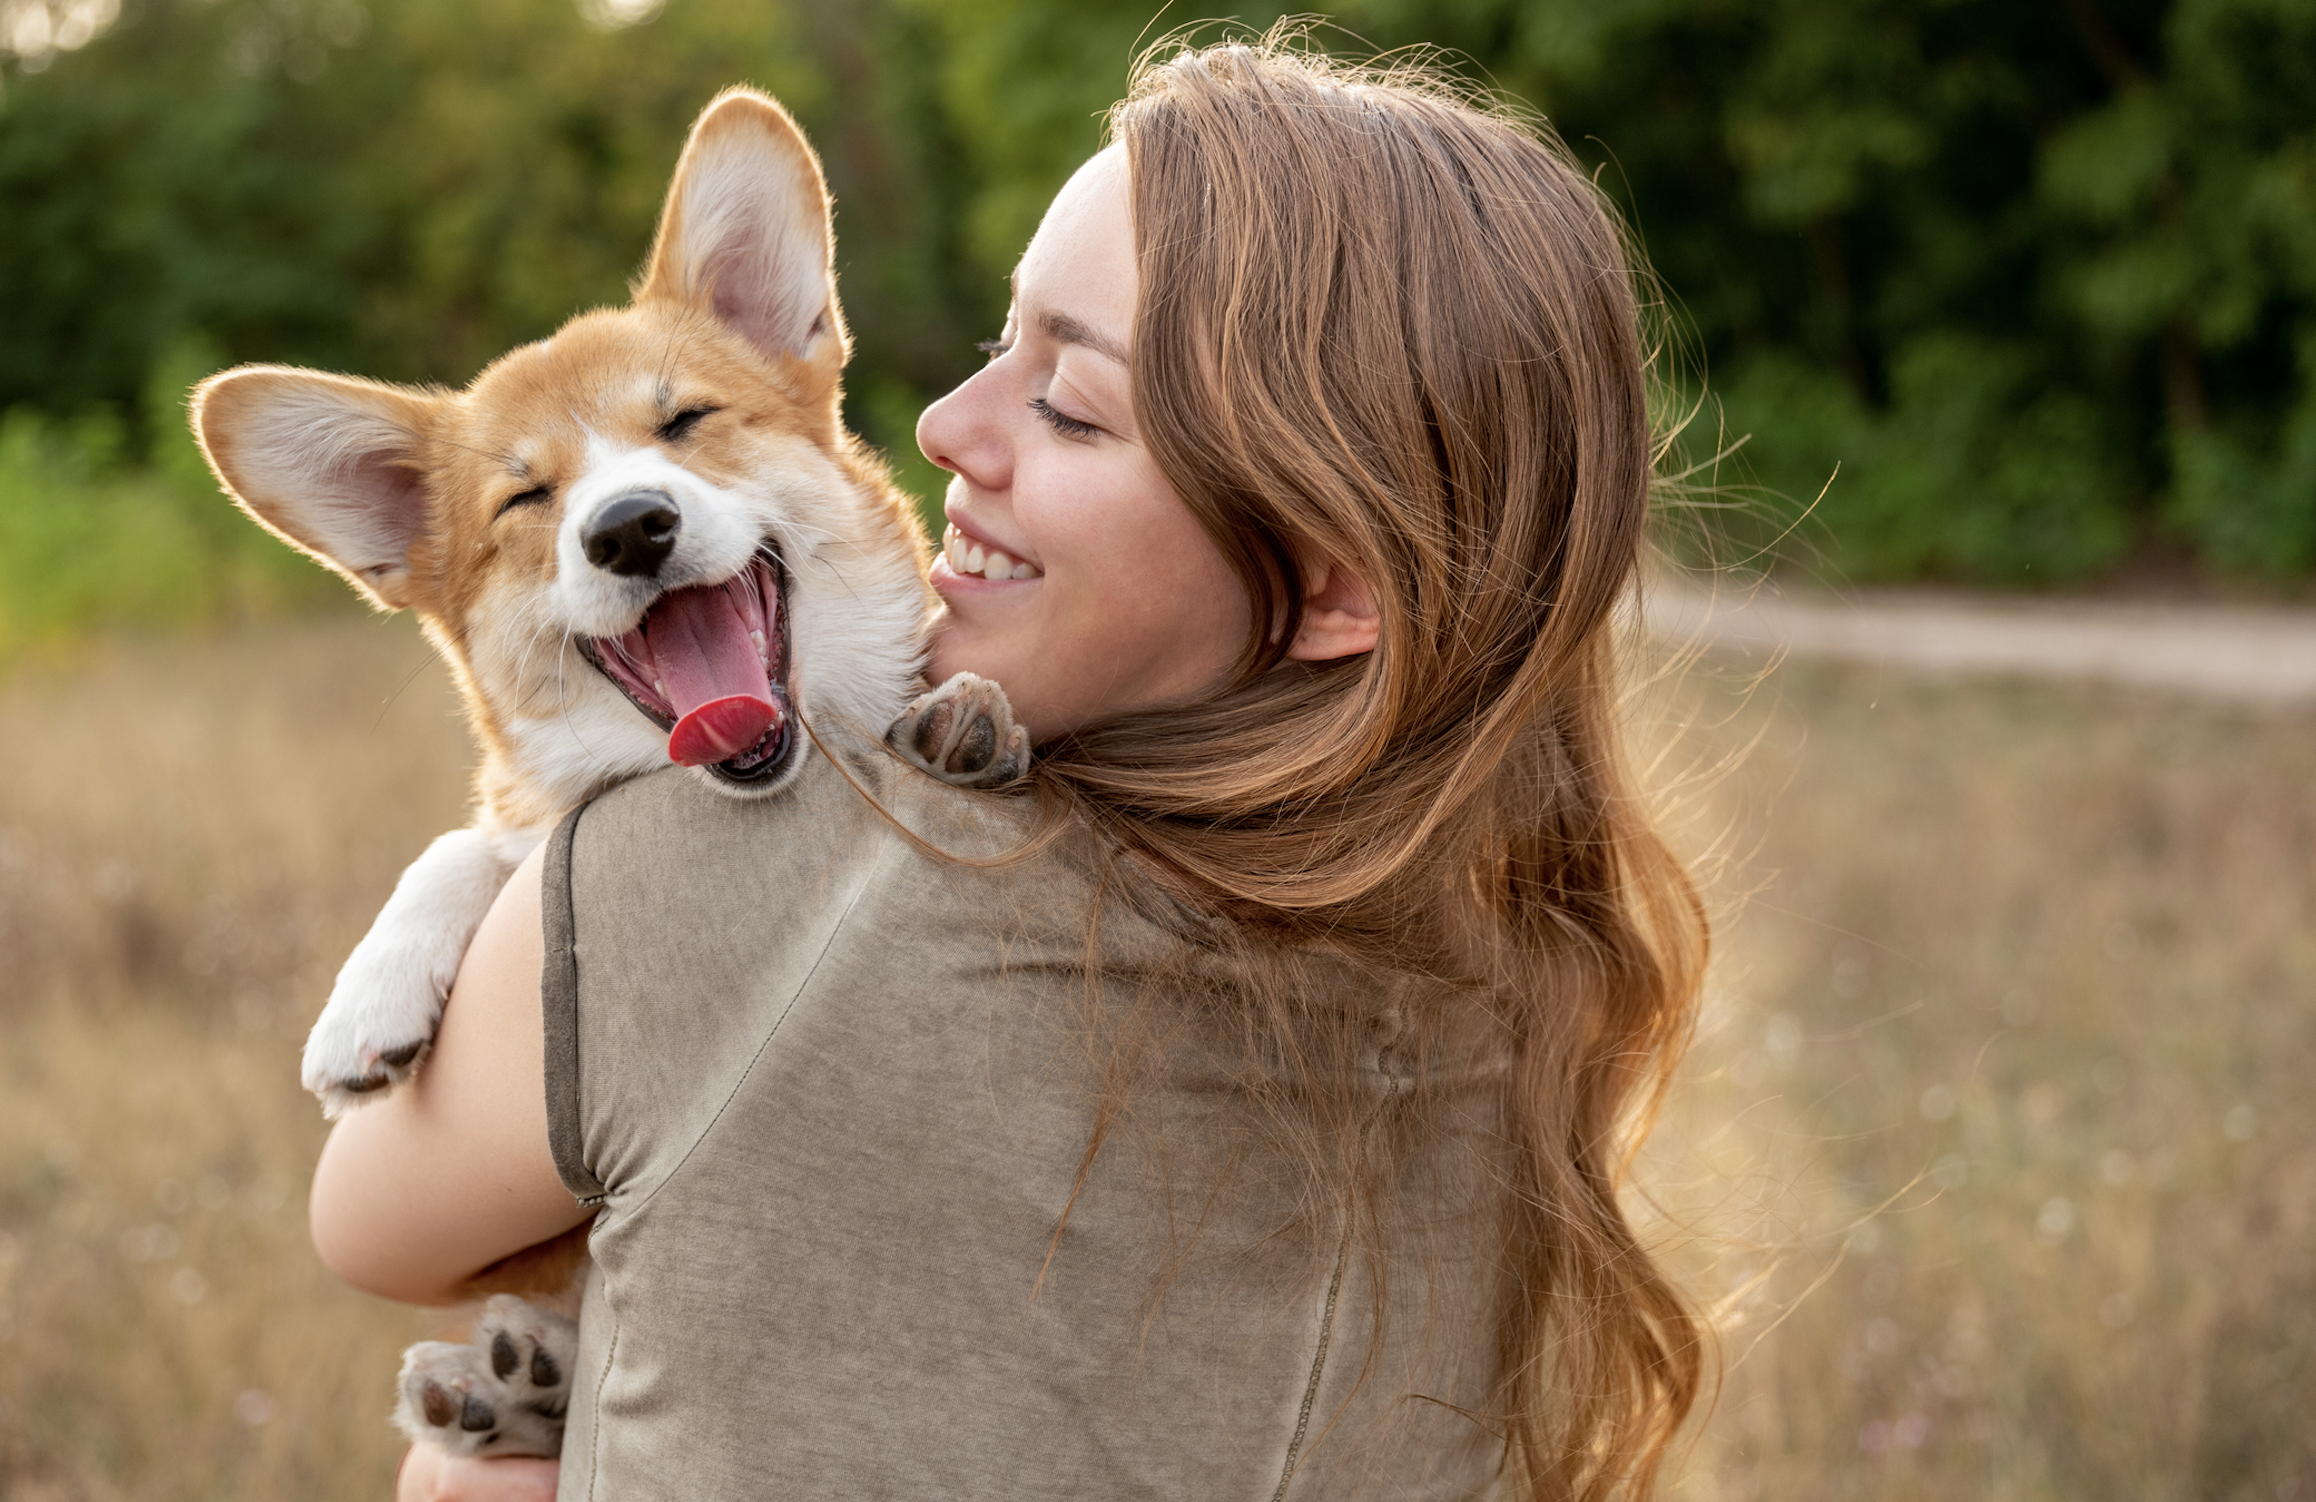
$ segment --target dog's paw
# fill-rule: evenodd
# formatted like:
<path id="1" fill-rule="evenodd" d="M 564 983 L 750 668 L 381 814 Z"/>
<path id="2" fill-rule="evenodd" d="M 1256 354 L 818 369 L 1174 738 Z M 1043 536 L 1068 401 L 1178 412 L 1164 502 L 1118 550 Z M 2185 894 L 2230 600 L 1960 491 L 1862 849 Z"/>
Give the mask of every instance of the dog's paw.
<path id="1" fill-rule="evenodd" d="M 959 786 L 998 787 L 1022 778 L 1029 769 L 1031 754 L 1025 729 L 1014 722 L 1009 703 L 1000 684 L 963 671 L 913 702 L 887 733 L 887 741 L 907 762 L 944 781 Z"/>
<path id="2" fill-rule="evenodd" d="M 578 1347 L 575 1322 L 505 1293 L 487 1301 L 470 1343 L 426 1342 L 410 1347 L 405 1354 L 394 1421 L 406 1436 L 462 1456 L 558 1456 Z"/>
<path id="3" fill-rule="evenodd" d="M 375 922 L 341 969 L 329 1001 L 307 1041 L 302 1076 L 306 1088 L 320 1097 L 330 1117 L 412 1076 L 435 1034 L 442 1008 L 464 952 L 516 860 L 535 842 L 532 831 L 476 825 L 441 836 L 405 871 Z"/>
<path id="4" fill-rule="evenodd" d="M 302 1064 L 302 1083 L 322 1101 L 325 1115 L 334 1119 L 351 1106 L 379 1098 L 388 1087 L 406 1081 L 415 1073 L 438 1027 L 444 993 L 426 957 L 364 941 L 341 971 L 331 997 L 307 1039 Z"/>

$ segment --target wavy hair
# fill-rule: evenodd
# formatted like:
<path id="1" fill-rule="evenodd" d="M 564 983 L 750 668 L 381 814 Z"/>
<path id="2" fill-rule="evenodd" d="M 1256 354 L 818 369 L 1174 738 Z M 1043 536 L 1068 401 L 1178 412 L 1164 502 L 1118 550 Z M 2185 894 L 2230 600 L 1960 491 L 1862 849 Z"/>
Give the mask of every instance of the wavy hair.
<path id="1" fill-rule="evenodd" d="M 1355 68 L 1309 53 L 1277 31 L 1262 39 L 1150 54 L 1107 123 L 1128 154 L 1139 286 L 1131 353 L 1135 415 L 1162 470 L 1247 586 L 1256 622 L 1228 683 L 1204 702 L 1112 718 L 1040 750 L 1038 789 L 1268 950 L 1317 949 L 1427 978 L 1429 1037 L 1481 1022 L 1509 1059 L 1512 1189 L 1503 1234 L 1496 1414 L 1521 1497 L 1643 1496 L 1705 1378 L 1707 1331 L 1638 1238 L 1619 1200 L 1627 1168 L 1690 1031 L 1708 937 L 1688 874 L 1659 837 L 1619 740 L 1614 619 L 1637 579 L 1654 473 L 1637 257 L 1611 208 L 1555 139 L 1417 67 Z M 1322 555 L 1372 583 L 1381 619 L 1375 651 L 1324 665 L 1282 660 L 1304 611 L 1299 560 Z M 1290 965 L 1252 995 L 1252 1025 L 1311 1073 L 1307 1099 L 1323 1099 L 1356 1050 L 1293 985 Z M 1339 1119 L 1344 1164 L 1363 1163 L 1359 1122 Z"/>

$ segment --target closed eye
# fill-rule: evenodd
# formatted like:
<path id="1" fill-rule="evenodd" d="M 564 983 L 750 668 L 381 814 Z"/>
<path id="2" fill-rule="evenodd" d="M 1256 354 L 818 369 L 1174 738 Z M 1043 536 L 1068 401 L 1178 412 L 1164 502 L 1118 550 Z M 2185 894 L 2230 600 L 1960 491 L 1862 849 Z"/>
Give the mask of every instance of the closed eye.
<path id="1" fill-rule="evenodd" d="M 656 435 L 661 442 L 678 443 L 688 437 L 700 421 L 722 409 L 712 407 L 694 407 L 680 411 L 656 428 Z"/>
<path id="2" fill-rule="evenodd" d="M 1083 440 L 1100 434 L 1103 430 L 1094 424 L 1071 416 L 1053 407 L 1043 396 L 1030 399 L 1028 404 L 1033 413 L 1064 437 Z"/>
<path id="3" fill-rule="evenodd" d="M 537 486 L 507 498 L 499 507 L 493 518 L 502 517 L 510 511 L 522 507 L 545 504 L 553 500 L 552 487 Z"/>

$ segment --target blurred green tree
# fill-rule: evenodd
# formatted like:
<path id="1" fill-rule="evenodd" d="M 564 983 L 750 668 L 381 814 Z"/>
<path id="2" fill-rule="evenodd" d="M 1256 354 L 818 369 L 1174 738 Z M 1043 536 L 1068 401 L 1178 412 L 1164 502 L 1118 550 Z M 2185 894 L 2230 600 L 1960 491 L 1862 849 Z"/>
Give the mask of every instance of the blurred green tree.
<path id="1" fill-rule="evenodd" d="M 1725 404 L 1730 434 L 1752 434 L 1751 467 L 1777 490 L 1810 498 L 1841 463 L 1819 516 L 1852 576 L 1948 576 L 2011 584 L 2094 575 L 2148 544 L 2181 546 L 2227 572 L 2302 575 L 2316 563 L 2316 108 L 2316 7 L 2299 0 L 2065 0 L 2039 7 L 1980 0 L 1607 0 L 1548 8 L 1505 0 L 1372 0 L 1377 26 L 1468 50 L 1501 85 L 1537 103 L 1630 209 Z"/>
<path id="2" fill-rule="evenodd" d="M 1541 109 L 1642 229 L 1678 334 L 1762 482 L 1806 500 L 1840 467 L 1817 515 L 1843 573 L 2030 584 L 2096 575 L 2149 546 L 2180 549 L 2225 572 L 2296 578 L 2316 567 L 2316 110 L 2316 5 L 2307 0 L 2066 0 L 2041 8 L 1978 0 L 1343 0 L 1318 40 L 1342 52 L 1437 43 L 1451 65 Z M 178 418 L 141 398 L 162 353 L 198 335 L 229 359 L 276 359 L 449 383 L 585 305 L 616 300 L 641 253 L 685 123 L 717 86 L 751 80 L 786 99 L 823 149 L 839 204 L 840 276 L 857 339 L 850 414 L 924 496 L 938 480 L 909 441 L 916 409 L 972 368 L 970 345 L 1003 318 L 1005 275 L 1053 188 L 1092 147 L 1136 50 L 1187 17 L 1145 0 L 862 0 L 839 8 L 756 0 L 243 0 L 127 0 L 101 36 L 90 20 L 115 0 L 0 0 L 0 404 L 76 420 L 100 406 L 121 413 L 122 465 Z"/>

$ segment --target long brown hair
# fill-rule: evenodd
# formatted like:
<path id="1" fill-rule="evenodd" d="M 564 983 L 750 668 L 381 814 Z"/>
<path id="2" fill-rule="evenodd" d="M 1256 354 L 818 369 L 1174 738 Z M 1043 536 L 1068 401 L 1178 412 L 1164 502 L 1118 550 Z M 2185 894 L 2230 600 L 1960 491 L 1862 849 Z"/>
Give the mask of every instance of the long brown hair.
<path id="1" fill-rule="evenodd" d="M 1131 345 L 1135 415 L 1165 474 L 1246 583 L 1257 622 L 1229 684 L 1204 702 L 1115 718 L 1040 750 L 1039 788 L 1269 951 L 1321 950 L 1428 977 L 1432 1034 L 1483 1019 L 1510 1057 L 1513 1193 L 1504 1233 L 1497 1420 L 1523 1497 L 1642 1496 L 1704 1379 L 1706 1332 L 1637 1237 L 1618 1199 L 1626 1169 L 1688 1034 L 1707 948 L 1704 919 L 1687 875 L 1657 834 L 1619 742 L 1613 619 L 1636 580 L 1651 493 L 1652 451 L 1635 255 L 1602 197 L 1552 138 L 1419 70 L 1347 68 L 1272 36 L 1147 57 L 1108 124 L 1128 153 L 1140 293 Z M 1320 666 L 1281 660 L 1303 612 L 1299 555 L 1343 563 L 1376 587 L 1381 639 L 1373 652 Z M 1317 1075 L 1349 1058 L 1285 967 L 1252 998 L 1252 1023 Z M 1363 1126 L 1343 1116 L 1344 1162 Z"/>

